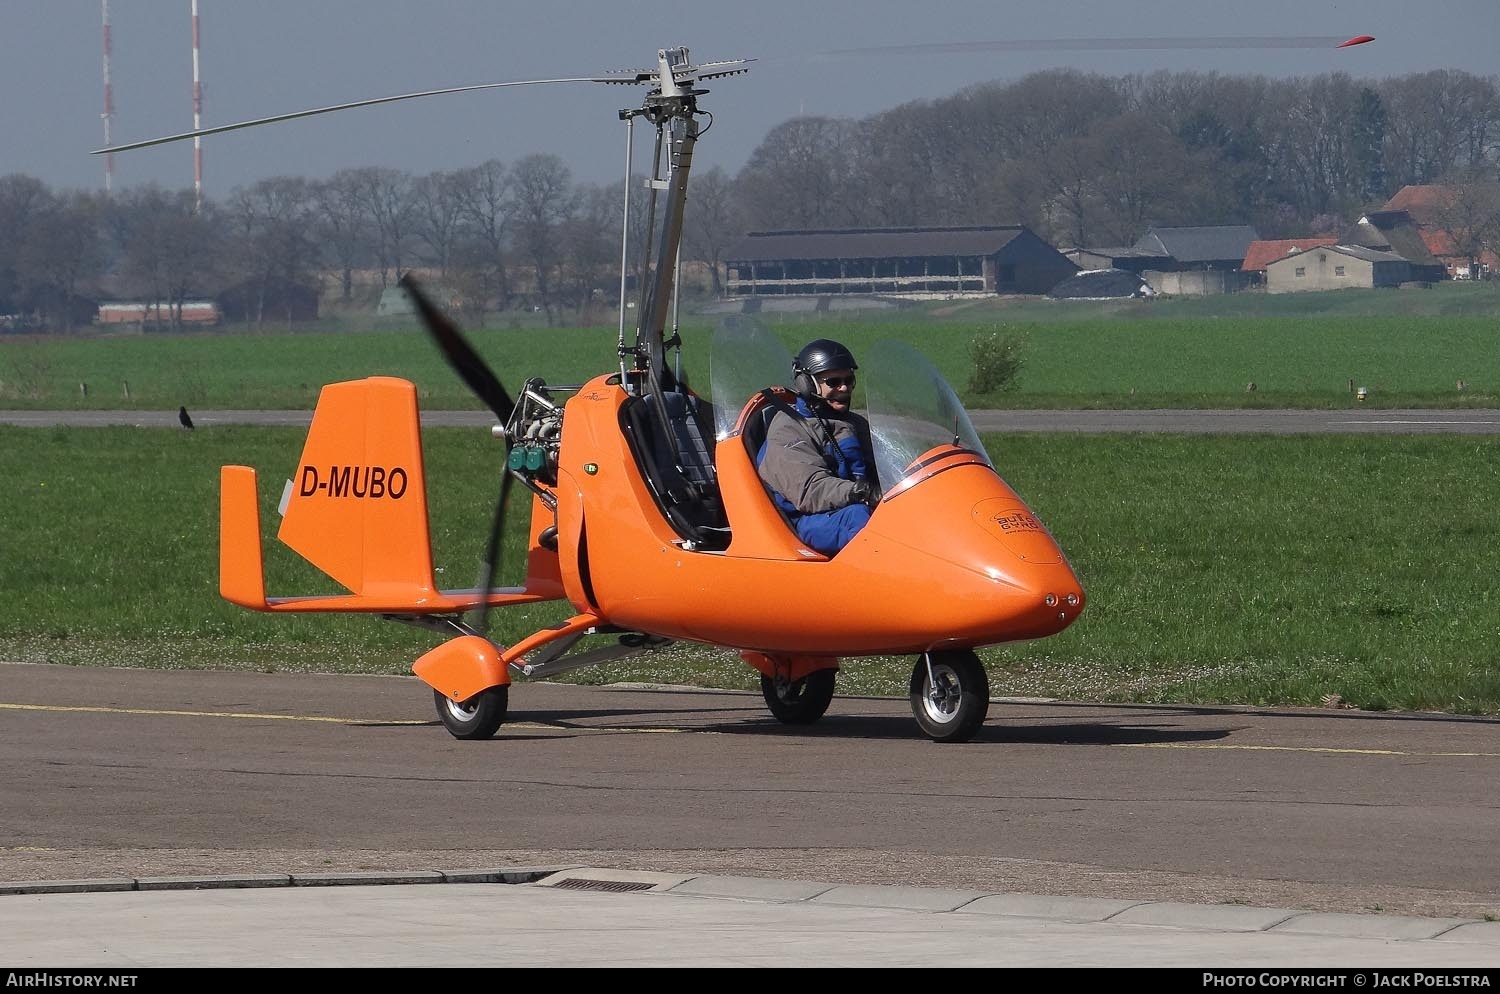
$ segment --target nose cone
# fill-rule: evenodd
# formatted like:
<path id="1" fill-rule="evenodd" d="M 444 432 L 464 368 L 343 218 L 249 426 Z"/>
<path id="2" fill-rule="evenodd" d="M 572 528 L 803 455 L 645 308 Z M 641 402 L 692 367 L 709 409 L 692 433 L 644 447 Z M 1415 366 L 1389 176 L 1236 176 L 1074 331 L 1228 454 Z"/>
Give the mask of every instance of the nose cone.
<path id="1" fill-rule="evenodd" d="M 880 505 L 866 530 L 882 550 L 888 567 L 902 559 L 909 588 L 906 610 L 924 629 L 941 640 L 930 645 L 982 645 L 1039 638 L 1060 632 L 1076 619 L 1086 604 L 1083 589 L 1054 538 L 1026 505 L 988 466 L 962 466 L 931 477 Z"/>

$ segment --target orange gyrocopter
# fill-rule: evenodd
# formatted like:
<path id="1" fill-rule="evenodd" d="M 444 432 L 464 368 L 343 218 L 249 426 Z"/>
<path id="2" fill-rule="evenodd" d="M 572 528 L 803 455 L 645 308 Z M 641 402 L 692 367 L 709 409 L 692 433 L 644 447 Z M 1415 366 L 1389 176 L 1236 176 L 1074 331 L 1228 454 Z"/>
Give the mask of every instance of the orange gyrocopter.
<path id="1" fill-rule="evenodd" d="M 507 452 L 483 579 L 474 590 L 441 590 L 434 581 L 416 389 L 406 380 L 380 376 L 323 387 L 298 466 L 285 492 L 278 538 L 351 592 L 333 596 L 267 597 L 255 469 L 228 465 L 221 470 L 221 594 L 247 609 L 276 612 L 369 612 L 452 635 L 413 663 L 414 673 L 432 687 L 441 721 L 456 738 L 489 738 L 507 717 L 509 684 L 683 640 L 735 649 L 756 669 L 771 713 L 789 725 L 815 722 L 829 705 L 842 658 L 916 653 L 910 696 L 918 726 L 935 741 L 972 738 L 988 712 L 988 681 L 975 647 L 1051 635 L 1075 621 L 1084 605 L 1083 589 L 1049 532 L 997 474 L 953 391 L 925 360 L 905 346 L 884 342 L 860 358 L 883 497 L 865 529 L 831 559 L 803 544 L 769 497 L 753 462 L 770 413 L 787 401 L 792 358 L 767 331 L 729 321 L 714 334 L 710 365 L 715 405 L 694 393 L 665 360 L 681 336 L 667 331 L 703 79 L 746 71 L 745 62 L 691 65 L 683 48 L 660 51 L 657 69 L 630 76 L 650 89 L 637 114 L 656 126 L 662 195 L 655 259 L 643 288 L 634 342 L 627 342 L 623 319 L 616 367 L 580 385 L 560 386 L 529 378 L 514 397 L 409 274 L 402 283 L 448 361 L 495 414 Z M 531 525 L 525 579 L 519 587 L 491 589 L 507 495 L 513 482 L 530 491 Z M 510 646 L 493 643 L 474 617 L 493 607 L 566 599 L 575 614 Z M 583 648 L 590 636 L 604 636 L 603 647 Z"/>
<path id="2" fill-rule="evenodd" d="M 966 742 L 982 726 L 989 704 L 988 678 L 975 648 L 1054 635 L 1076 621 L 1086 602 L 1082 586 L 1052 535 L 997 472 L 953 390 L 925 359 L 904 344 L 880 343 L 859 357 L 881 494 L 868 523 L 837 555 L 823 555 L 801 542 L 758 477 L 755 460 L 770 414 L 790 400 L 791 356 L 773 335 L 749 321 L 726 320 L 714 333 L 709 355 L 712 402 L 688 387 L 680 371 L 682 342 L 676 324 L 677 259 L 704 80 L 747 72 L 747 61 L 692 64 L 685 48 L 659 50 L 656 68 L 604 76 L 489 84 L 345 104 L 99 150 L 116 151 L 390 100 L 529 83 L 589 81 L 646 85 L 643 104 L 619 114 L 630 125 L 642 118 L 657 129 L 651 213 L 633 340 L 627 340 L 624 278 L 616 365 L 582 384 L 556 385 L 531 377 L 513 395 L 409 274 L 401 281 L 447 361 L 494 413 L 505 452 L 497 507 L 480 582 L 472 589 L 444 590 L 435 583 L 416 389 L 408 380 L 378 376 L 323 387 L 297 468 L 283 495 L 279 539 L 350 591 L 339 595 L 267 596 L 255 469 L 241 465 L 221 470 L 220 590 L 228 601 L 257 611 L 371 613 L 449 636 L 413 663 L 413 672 L 432 688 L 440 721 L 458 739 L 489 739 L 506 719 L 510 685 L 682 641 L 731 648 L 757 670 L 767 707 L 784 724 L 807 724 L 825 714 L 842 660 L 864 656 L 914 654 L 909 696 L 917 726 L 935 742 Z M 517 588 L 493 586 L 508 493 L 517 482 L 530 494 L 531 517 L 525 579 Z M 573 616 L 506 646 L 489 639 L 484 620 L 489 609 L 565 599 Z"/>

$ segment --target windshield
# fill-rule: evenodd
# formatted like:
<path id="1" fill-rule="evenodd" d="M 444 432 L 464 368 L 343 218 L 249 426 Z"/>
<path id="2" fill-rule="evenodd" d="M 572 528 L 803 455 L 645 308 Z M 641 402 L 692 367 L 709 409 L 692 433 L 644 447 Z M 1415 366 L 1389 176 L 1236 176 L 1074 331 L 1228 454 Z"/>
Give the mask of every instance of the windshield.
<path id="1" fill-rule="evenodd" d="M 860 360 L 859 373 L 865 392 L 881 487 L 888 491 L 906 477 L 909 466 L 937 445 L 956 444 L 979 453 L 992 464 L 968 415 L 950 385 L 927 359 L 907 344 L 891 341 L 876 342 Z"/>
<path id="2" fill-rule="evenodd" d="M 870 421 L 875 460 L 882 487 L 888 491 L 906 478 L 908 467 L 936 445 L 955 444 L 976 451 L 992 464 L 967 414 L 950 385 L 927 359 L 907 344 L 883 340 L 869 347 L 865 355 L 856 355 L 858 381 L 867 404 L 866 415 Z M 792 353 L 773 332 L 754 317 L 732 316 L 721 320 L 712 338 L 709 367 L 717 437 L 721 440 L 731 432 L 745 403 L 760 390 L 775 385 L 791 387 Z"/>
<path id="3" fill-rule="evenodd" d="M 721 440 L 732 431 L 742 409 L 750 398 L 765 388 L 778 385 L 790 388 L 792 355 L 778 337 L 756 319 L 730 315 L 720 321 L 713 334 L 709 359 L 709 377 L 715 416 L 716 437 Z"/>

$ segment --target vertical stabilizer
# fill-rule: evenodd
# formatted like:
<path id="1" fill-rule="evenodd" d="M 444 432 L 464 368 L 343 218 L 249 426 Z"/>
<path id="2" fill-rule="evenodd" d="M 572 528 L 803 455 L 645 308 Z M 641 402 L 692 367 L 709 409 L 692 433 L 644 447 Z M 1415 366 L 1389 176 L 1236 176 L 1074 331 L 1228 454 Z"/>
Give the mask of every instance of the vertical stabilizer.
<path id="1" fill-rule="evenodd" d="M 433 592 L 434 584 L 418 410 L 414 385 L 407 381 L 384 376 L 324 386 L 291 486 L 278 536 L 281 541 L 356 594 L 376 596 L 401 593 L 417 602 Z"/>

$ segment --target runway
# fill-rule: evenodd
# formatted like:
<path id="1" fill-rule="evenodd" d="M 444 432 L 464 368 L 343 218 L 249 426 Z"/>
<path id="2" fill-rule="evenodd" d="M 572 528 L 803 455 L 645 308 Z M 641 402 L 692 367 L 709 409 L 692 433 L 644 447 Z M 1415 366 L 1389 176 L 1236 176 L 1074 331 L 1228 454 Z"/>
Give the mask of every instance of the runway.
<path id="1" fill-rule="evenodd" d="M 792 729 L 771 719 L 758 694 L 666 688 L 517 684 L 510 719 L 493 741 L 456 742 L 437 724 L 430 690 L 413 678 L 0 665 L 0 798 L 0 963 L 54 965 L 437 965 L 577 962 L 587 965 L 1200 965 L 1259 964 L 1500 966 L 1500 826 L 1492 787 L 1500 773 L 1496 720 L 1442 715 L 997 701 L 973 743 L 942 747 L 918 734 L 905 699 L 839 697 L 816 726 Z M 595 883 L 569 896 L 539 887 L 475 887 L 485 873 L 533 881 L 570 866 Z M 650 894 L 610 884 L 642 880 Z"/>

